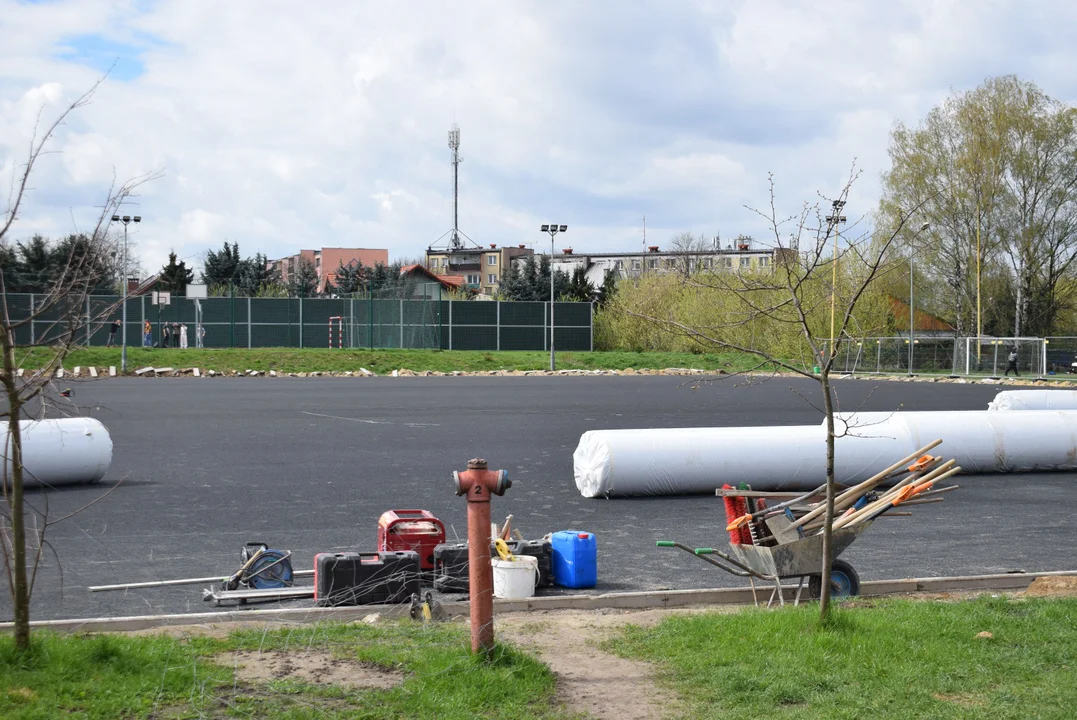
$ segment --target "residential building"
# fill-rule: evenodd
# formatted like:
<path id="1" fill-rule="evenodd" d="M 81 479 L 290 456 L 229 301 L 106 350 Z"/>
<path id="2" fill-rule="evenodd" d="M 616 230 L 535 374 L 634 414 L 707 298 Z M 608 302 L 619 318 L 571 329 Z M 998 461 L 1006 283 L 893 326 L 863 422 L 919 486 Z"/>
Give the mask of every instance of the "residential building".
<path id="1" fill-rule="evenodd" d="M 466 277 L 461 275 L 436 274 L 429 269 L 419 264 L 403 266 L 400 271 L 401 278 L 415 281 L 418 288 L 417 294 L 432 298 L 440 298 L 444 292 L 457 292 L 466 289 Z"/>
<path id="2" fill-rule="evenodd" d="M 577 254 L 571 247 L 562 248 L 562 252 L 553 256 L 552 265 L 555 271 L 560 270 L 571 276 L 578 266 L 585 268 L 587 279 L 597 288 L 603 283 L 607 271 L 614 271 L 617 278 L 636 277 L 648 272 L 690 274 L 701 271 L 763 272 L 769 271 L 780 257 L 796 257 L 795 251 L 754 246 L 751 237 L 742 236 L 737 238 L 736 244 L 730 244 L 726 247 L 701 250 L 678 250 L 662 251 L 659 246 L 649 246 L 646 251 Z"/>
<path id="3" fill-rule="evenodd" d="M 534 251 L 523 244 L 513 247 L 499 247 L 495 244 L 490 244 L 488 248 L 470 247 L 428 248 L 426 254 L 426 267 L 437 276 L 464 276 L 464 287 L 484 295 L 493 295 L 497 293 L 502 272 L 509 264 L 529 255 L 533 255 Z"/>
<path id="4" fill-rule="evenodd" d="M 323 247 L 315 250 L 304 249 L 295 255 L 267 262 L 267 268 L 279 270 L 282 282 L 288 283 L 293 273 L 298 270 L 300 259 L 305 259 L 314 267 L 318 277 L 318 293 L 324 292 L 327 284 L 334 284 L 337 269 L 342 264 L 347 267 L 359 263 L 366 267 L 372 267 L 378 264 L 389 265 L 388 249 Z"/>

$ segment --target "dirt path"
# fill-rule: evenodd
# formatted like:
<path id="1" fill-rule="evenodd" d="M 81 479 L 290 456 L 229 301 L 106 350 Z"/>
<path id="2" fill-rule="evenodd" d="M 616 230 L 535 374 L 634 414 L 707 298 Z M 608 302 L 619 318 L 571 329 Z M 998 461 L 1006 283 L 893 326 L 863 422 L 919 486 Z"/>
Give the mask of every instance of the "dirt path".
<path id="1" fill-rule="evenodd" d="M 614 611 L 559 611 L 501 616 L 495 622 L 499 636 L 537 654 L 558 676 L 558 695 L 566 711 L 602 720 L 650 720 L 677 715 L 677 698 L 654 682 L 652 668 L 648 663 L 624 659 L 604 651 L 598 646 L 626 624 L 652 625 L 675 612 L 700 612 L 692 609 L 675 611 L 663 609 L 636 612 Z"/>

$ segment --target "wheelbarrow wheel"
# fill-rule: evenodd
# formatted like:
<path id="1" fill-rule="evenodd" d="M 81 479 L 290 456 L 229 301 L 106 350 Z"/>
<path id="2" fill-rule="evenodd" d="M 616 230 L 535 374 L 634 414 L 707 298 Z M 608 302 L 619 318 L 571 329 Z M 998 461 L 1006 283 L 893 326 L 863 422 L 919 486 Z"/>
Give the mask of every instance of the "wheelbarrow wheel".
<path id="1" fill-rule="evenodd" d="M 831 568 L 831 598 L 839 598 L 854 597 L 860 594 L 860 579 L 853 566 L 842 560 L 838 559 L 833 561 Z M 813 575 L 809 577 L 808 589 L 810 597 L 817 599 L 821 596 L 822 581 L 820 575 Z"/>

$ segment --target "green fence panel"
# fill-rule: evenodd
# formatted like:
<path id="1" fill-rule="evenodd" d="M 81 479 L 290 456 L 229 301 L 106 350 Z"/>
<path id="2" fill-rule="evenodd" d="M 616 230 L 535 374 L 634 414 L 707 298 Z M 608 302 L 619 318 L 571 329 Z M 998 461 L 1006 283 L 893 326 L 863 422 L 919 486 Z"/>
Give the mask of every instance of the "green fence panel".
<path id="1" fill-rule="evenodd" d="M 439 293 L 418 292 L 407 290 L 407 297 L 283 298 L 218 297 L 196 300 L 174 295 L 169 305 L 154 305 L 149 296 L 134 296 L 127 299 L 127 345 L 137 347 L 143 344 L 143 321 L 150 321 L 152 346 L 160 346 L 165 326 L 170 330 L 170 346 L 174 346 L 171 329 L 186 326 L 189 347 L 196 347 L 198 323 L 205 329 L 204 347 L 297 347 L 322 348 L 331 346 L 389 348 L 436 348 L 468 350 L 547 350 L 548 303 L 538 302 L 441 301 Z M 27 345 L 61 339 L 74 331 L 77 344 L 103 345 L 108 342 L 112 322 L 122 317 L 121 297 L 96 295 L 79 307 L 54 306 L 15 332 L 19 344 Z M 585 350 L 591 346 L 591 307 L 585 303 L 558 303 L 555 308 L 558 349 Z M 30 319 L 32 305 L 39 308 L 44 295 L 8 294 L 7 301 L 12 320 Z"/>

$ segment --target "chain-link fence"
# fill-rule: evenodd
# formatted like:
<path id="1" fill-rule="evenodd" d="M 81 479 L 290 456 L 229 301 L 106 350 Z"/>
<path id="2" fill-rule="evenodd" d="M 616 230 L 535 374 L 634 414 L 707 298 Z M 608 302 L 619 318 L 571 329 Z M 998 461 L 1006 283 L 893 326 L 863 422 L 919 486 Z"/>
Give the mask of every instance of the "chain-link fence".
<path id="1" fill-rule="evenodd" d="M 909 337 L 897 336 L 865 339 L 843 343 L 834 364 L 834 371 L 848 373 L 908 373 L 912 374 L 997 377 L 1009 373 L 1039 377 L 1062 372 L 1077 372 L 1077 338 L 993 337 L 934 337 L 914 338 L 911 343 Z"/>
<path id="2" fill-rule="evenodd" d="M 127 299 L 126 339 L 128 346 L 179 347 L 185 336 L 188 347 L 227 348 L 293 347 L 302 348 L 435 348 L 461 350 L 549 350 L 551 303 L 442 300 L 439 284 L 410 286 L 405 298 L 388 293 L 342 298 L 273 298 L 217 297 L 197 299 L 172 296 L 169 305 L 155 305 L 148 294 Z M 109 342 L 112 323 L 122 318 L 122 297 L 94 296 L 78 312 L 54 312 L 38 315 L 17 330 L 17 342 L 22 345 L 46 343 L 60 336 L 72 322 L 77 325 L 76 340 L 86 345 L 103 346 Z M 552 310 L 556 348 L 568 351 L 593 350 L 592 303 L 557 302 Z M 45 297 L 31 294 L 7 294 L 8 307 L 13 322 L 29 318 Z M 121 343 L 123 332 L 118 332 L 112 344 Z"/>

